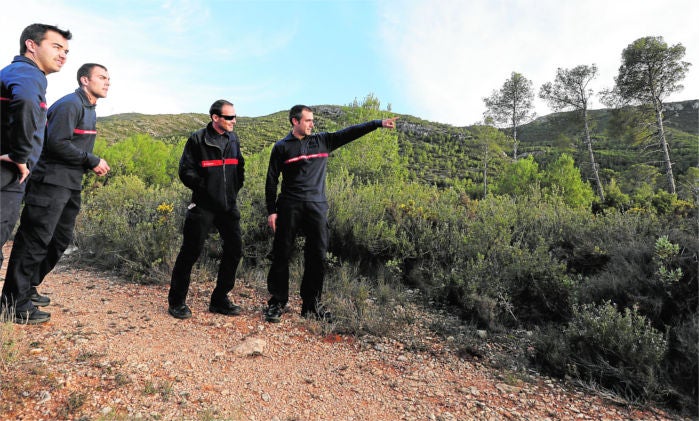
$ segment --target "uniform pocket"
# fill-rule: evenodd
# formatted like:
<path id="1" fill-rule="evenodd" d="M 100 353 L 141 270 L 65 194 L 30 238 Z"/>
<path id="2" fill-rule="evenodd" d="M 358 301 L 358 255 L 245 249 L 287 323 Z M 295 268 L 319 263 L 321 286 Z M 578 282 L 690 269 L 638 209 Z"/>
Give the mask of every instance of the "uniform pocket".
<path id="1" fill-rule="evenodd" d="M 54 201 L 53 199 L 48 197 L 31 194 L 27 194 L 24 199 L 26 205 L 29 205 L 44 208 L 48 208 Z"/>

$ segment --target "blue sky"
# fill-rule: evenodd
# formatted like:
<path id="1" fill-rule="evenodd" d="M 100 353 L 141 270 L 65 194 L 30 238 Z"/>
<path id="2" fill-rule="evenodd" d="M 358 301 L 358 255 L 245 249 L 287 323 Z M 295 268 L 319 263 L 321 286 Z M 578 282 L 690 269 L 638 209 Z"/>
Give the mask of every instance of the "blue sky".
<path id="1" fill-rule="evenodd" d="M 532 80 L 537 94 L 541 84 L 553 80 L 557 68 L 596 63 L 601 71 L 592 88 L 596 91 L 611 86 L 618 69 L 622 50 L 638 37 L 662 35 L 670 45 L 681 43 L 688 49 L 684 60 L 693 63 L 683 89 L 669 100 L 699 99 L 699 7 L 694 0 L 653 1 L 645 0 L 471 0 L 467 1 L 385 0 L 24 0 L 3 3 L 0 19 L 0 65 L 5 66 L 17 52 L 21 29 L 34 21 L 54 24 L 73 31 L 68 62 L 61 72 L 49 75 L 48 103 L 75 89 L 77 68 L 84 62 L 97 62 L 108 66 L 112 80 L 109 97 L 99 102 L 98 116 L 137 111 L 148 114 L 206 112 L 213 101 L 222 97 L 235 103 L 239 116 L 261 116 L 287 109 L 296 103 L 346 105 L 371 93 L 379 98 L 384 109 L 389 103 L 394 112 L 459 126 L 474 124 L 483 119 L 483 98 L 500 88 L 513 70 Z M 540 117 L 551 112 L 541 100 L 534 102 Z M 595 100 L 593 108 L 602 106 Z"/>

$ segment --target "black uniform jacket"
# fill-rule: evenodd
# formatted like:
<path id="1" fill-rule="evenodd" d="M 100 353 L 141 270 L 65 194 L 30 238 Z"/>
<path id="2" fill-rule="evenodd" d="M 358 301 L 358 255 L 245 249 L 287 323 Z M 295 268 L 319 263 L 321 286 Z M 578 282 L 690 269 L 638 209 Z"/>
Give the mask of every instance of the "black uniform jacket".
<path id="1" fill-rule="evenodd" d="M 192 202 L 204 209 L 214 212 L 229 212 L 237 209 L 236 202 L 238 191 L 242 188 L 244 181 L 244 160 L 240 150 L 239 140 L 235 132 L 228 132 L 224 134 L 228 140 L 222 149 L 214 139 L 217 135 L 210 122 L 206 127 L 192 134 L 185 145 L 179 166 L 179 177 L 184 184 L 192 190 Z"/>

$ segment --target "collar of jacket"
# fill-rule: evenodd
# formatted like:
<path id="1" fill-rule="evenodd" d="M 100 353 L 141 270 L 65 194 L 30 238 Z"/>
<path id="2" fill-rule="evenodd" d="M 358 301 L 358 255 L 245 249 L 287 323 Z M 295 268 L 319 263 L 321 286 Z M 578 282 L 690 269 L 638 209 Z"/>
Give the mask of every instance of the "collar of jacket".
<path id="1" fill-rule="evenodd" d="M 300 141 L 308 139 L 313 134 L 306 136 L 303 137 L 305 138 L 300 139 L 295 136 L 294 137 L 293 131 L 290 131 L 287 136 L 282 140 L 287 141 Z"/>
<path id="2" fill-rule="evenodd" d="M 92 104 L 89 100 L 86 93 L 83 88 L 80 87 L 75 90 L 75 92 L 80 99 L 84 107 L 88 108 L 92 108 L 96 107 L 96 104 Z"/>
<path id="3" fill-rule="evenodd" d="M 23 55 L 18 55 L 14 57 L 13 62 L 13 63 L 18 62 L 22 62 L 30 65 L 34 67 L 41 72 L 44 73 L 33 60 Z"/>
<path id="4" fill-rule="evenodd" d="M 209 122 L 206 127 L 203 140 L 205 143 L 211 146 L 218 146 L 211 143 L 211 140 L 217 137 L 225 137 L 228 142 L 235 139 L 235 135 L 234 132 L 225 132 L 221 134 L 216 131 L 213 127 L 212 122 Z"/>

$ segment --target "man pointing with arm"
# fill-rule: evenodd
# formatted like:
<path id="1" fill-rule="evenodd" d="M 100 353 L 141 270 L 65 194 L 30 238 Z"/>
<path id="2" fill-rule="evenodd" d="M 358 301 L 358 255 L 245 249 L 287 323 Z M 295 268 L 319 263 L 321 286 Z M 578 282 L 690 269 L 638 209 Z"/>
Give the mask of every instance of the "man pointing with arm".
<path id="1" fill-rule="evenodd" d="M 328 207 L 325 191 L 325 182 L 328 153 L 378 128 L 395 128 L 397 117 L 381 120 L 375 120 L 349 127 L 333 133 L 312 133 L 314 126 L 313 109 L 303 105 L 297 105 L 291 108 L 289 115 L 292 130 L 286 137 L 275 144 L 271 153 L 265 187 L 268 224 L 274 232 L 271 267 L 267 279 L 268 291 L 271 295 L 265 314 L 267 322 L 279 322 L 289 295 L 289 262 L 297 232 L 305 234 L 304 272 L 300 290 L 303 316 L 330 321 L 331 316 L 321 305 L 328 237 L 327 215 Z M 280 174 L 282 178 L 280 195 L 276 196 Z"/>

